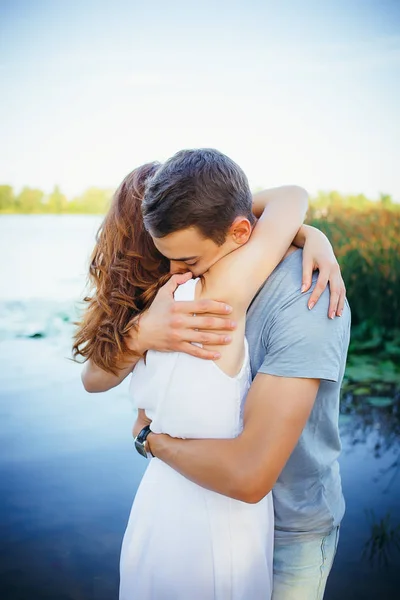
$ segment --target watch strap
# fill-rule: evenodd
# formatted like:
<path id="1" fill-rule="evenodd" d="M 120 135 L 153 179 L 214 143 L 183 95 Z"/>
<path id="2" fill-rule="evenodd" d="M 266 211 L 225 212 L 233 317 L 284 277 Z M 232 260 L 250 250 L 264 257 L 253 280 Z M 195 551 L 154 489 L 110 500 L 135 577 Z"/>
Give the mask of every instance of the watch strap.
<path id="1" fill-rule="evenodd" d="M 134 440 L 135 447 L 139 454 L 146 458 L 153 457 L 153 455 L 150 450 L 147 440 L 148 435 L 152 432 L 148 425 L 141 430 Z"/>
<path id="2" fill-rule="evenodd" d="M 143 444 L 149 434 L 150 432 L 151 434 L 151 430 L 149 425 L 146 425 L 139 433 L 136 437 L 136 440 L 141 443 Z"/>

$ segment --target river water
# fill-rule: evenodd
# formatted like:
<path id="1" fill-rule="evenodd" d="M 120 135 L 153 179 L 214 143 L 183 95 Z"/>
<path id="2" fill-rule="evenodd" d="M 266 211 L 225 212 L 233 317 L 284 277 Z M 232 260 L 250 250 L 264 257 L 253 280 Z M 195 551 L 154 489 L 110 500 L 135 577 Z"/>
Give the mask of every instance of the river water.
<path id="1" fill-rule="evenodd" d="M 79 300 L 83 294 L 88 258 L 101 218 L 92 216 L 13 216 L 0 216 L 0 382 L 0 597 L 5 600 L 81 600 L 109 600 L 117 598 L 119 550 L 132 501 L 146 463 L 133 451 L 130 431 L 135 415 L 128 398 L 126 382 L 106 394 L 90 395 L 83 390 L 79 379 L 80 367 L 70 360 L 70 340 Z M 341 529 L 339 548 L 325 596 L 325 600 L 364 600 L 397 598 L 400 584 L 400 558 L 395 546 L 400 540 L 400 491 L 399 434 L 400 412 L 397 405 L 361 407 L 351 411 L 352 399 L 345 398 L 340 422 L 343 446 L 340 463 L 347 508 Z"/>

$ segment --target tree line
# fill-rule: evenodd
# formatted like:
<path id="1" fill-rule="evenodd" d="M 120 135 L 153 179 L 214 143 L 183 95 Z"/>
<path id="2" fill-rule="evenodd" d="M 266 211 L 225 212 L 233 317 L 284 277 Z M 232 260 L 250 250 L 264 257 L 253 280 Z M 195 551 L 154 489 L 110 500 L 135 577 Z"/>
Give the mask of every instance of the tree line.
<path id="1" fill-rule="evenodd" d="M 60 190 L 59 186 L 55 186 L 51 193 L 47 194 L 43 191 L 39 189 L 26 186 L 17 194 L 11 185 L 0 185 L 0 213 L 5 214 L 104 214 L 109 206 L 113 194 L 113 190 L 102 189 L 94 187 L 88 189 L 81 195 L 71 198 L 67 198 L 65 194 Z"/>
<path id="2" fill-rule="evenodd" d="M 88 189 L 80 195 L 69 199 L 56 185 L 49 194 L 39 189 L 26 186 L 17 194 L 11 185 L 0 185 L 0 213 L 5 214 L 104 214 L 108 208 L 113 194 L 113 190 L 94 187 Z M 323 217 L 326 210 L 342 206 L 362 210 L 380 207 L 391 210 L 400 210 L 400 203 L 396 203 L 390 195 L 382 193 L 377 200 L 367 198 L 364 194 L 352 195 L 345 195 L 335 191 L 321 192 L 311 198 L 311 203 L 315 210 L 320 210 Z"/>

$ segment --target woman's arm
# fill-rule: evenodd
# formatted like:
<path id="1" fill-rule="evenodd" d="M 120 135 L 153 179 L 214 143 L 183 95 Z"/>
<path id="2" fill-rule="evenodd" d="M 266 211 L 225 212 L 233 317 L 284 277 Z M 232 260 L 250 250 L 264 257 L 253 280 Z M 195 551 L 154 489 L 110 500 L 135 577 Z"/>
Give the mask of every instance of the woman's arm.
<path id="1" fill-rule="evenodd" d="M 317 228 L 307 225 L 302 225 L 293 241 L 293 244 L 303 249 L 303 265 L 302 284 L 301 291 L 306 292 L 310 289 L 312 282 L 313 272 L 317 270 L 319 271 L 316 284 L 308 300 L 308 308 L 311 310 L 317 302 L 329 283 L 330 299 L 328 311 L 328 315 L 332 320 L 336 316 L 342 316 L 345 302 L 346 290 L 339 264 L 336 258 L 331 244 L 325 234 Z"/>
<path id="2" fill-rule="evenodd" d="M 306 214 L 308 203 L 308 194 L 303 188 L 296 186 L 285 186 L 263 191 L 253 196 L 253 210 L 256 215 L 263 211 L 254 228 L 248 241 L 239 248 L 224 257 L 211 267 L 208 278 L 212 289 L 223 291 L 224 299 L 242 310 L 247 308 L 257 291 L 286 253 L 302 224 Z"/>
<path id="3" fill-rule="evenodd" d="M 92 393 L 103 392 L 107 391 L 120 384 L 132 371 L 139 359 L 139 357 L 132 357 L 121 362 L 118 366 L 119 375 L 115 375 L 100 368 L 90 359 L 87 360 L 81 374 L 81 380 L 86 391 Z"/>
<path id="4" fill-rule="evenodd" d="M 306 292 L 311 287 L 313 271 L 319 270 L 317 283 L 309 299 L 308 306 L 311 310 L 325 289 L 329 281 L 330 289 L 330 301 L 328 315 L 331 318 L 342 315 L 343 311 L 346 291 L 339 265 L 336 259 L 332 246 L 324 233 L 312 226 L 303 224 L 292 241 L 293 245 L 304 249 L 303 256 L 303 265 L 302 292 Z M 268 203 L 273 197 L 273 189 L 258 192 L 253 195 L 253 212 L 256 217 L 260 216 Z"/>
<path id="5" fill-rule="evenodd" d="M 262 215 L 266 208 L 272 201 L 276 201 L 279 196 L 282 198 L 286 195 L 289 190 L 307 193 L 304 189 L 297 186 L 280 186 L 282 187 L 270 188 L 257 192 L 252 195 L 252 212 L 258 220 Z"/>

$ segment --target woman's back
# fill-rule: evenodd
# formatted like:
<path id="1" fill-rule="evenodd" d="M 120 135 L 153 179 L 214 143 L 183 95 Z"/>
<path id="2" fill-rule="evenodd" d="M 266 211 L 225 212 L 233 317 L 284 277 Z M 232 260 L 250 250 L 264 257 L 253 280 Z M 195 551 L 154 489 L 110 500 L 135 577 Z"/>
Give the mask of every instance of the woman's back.
<path id="1" fill-rule="evenodd" d="M 273 525 L 273 509 L 271 492 L 257 504 L 247 504 L 201 487 L 186 478 L 158 459 L 152 458 L 135 497 L 122 545 L 120 565 L 120 600 L 225 600 L 270 599 L 272 589 Z M 244 359 L 239 372 L 234 378 L 222 371 L 216 363 L 199 359 L 183 353 L 165 353 L 149 351 L 145 360 L 138 363 L 132 375 L 130 389 L 135 405 L 146 410 L 147 415 L 152 419 L 152 430 L 178 437 L 207 438 L 213 437 L 230 438 L 237 436 L 242 428 L 242 411 L 251 376 L 247 343 L 244 339 Z M 190 300 L 194 298 L 197 280 L 190 280 L 177 289 L 175 300 Z"/>
<path id="2" fill-rule="evenodd" d="M 247 342 L 243 336 L 235 341 L 235 355 L 241 355 L 241 364 L 238 372 L 233 377 L 224 371 L 215 362 L 202 360 L 184 353 L 164 353 L 153 351 L 147 353 L 146 360 L 138 363 L 131 377 L 130 391 L 135 407 L 145 409 L 147 416 L 152 419 L 152 430 L 157 433 L 166 433 L 174 437 L 197 438 L 228 438 L 238 436 L 242 427 L 242 414 L 243 404 L 251 382 L 250 362 Z M 175 293 L 175 300 L 194 300 L 198 279 L 191 279 L 179 287 Z M 236 357 L 232 355 L 234 362 Z"/>

